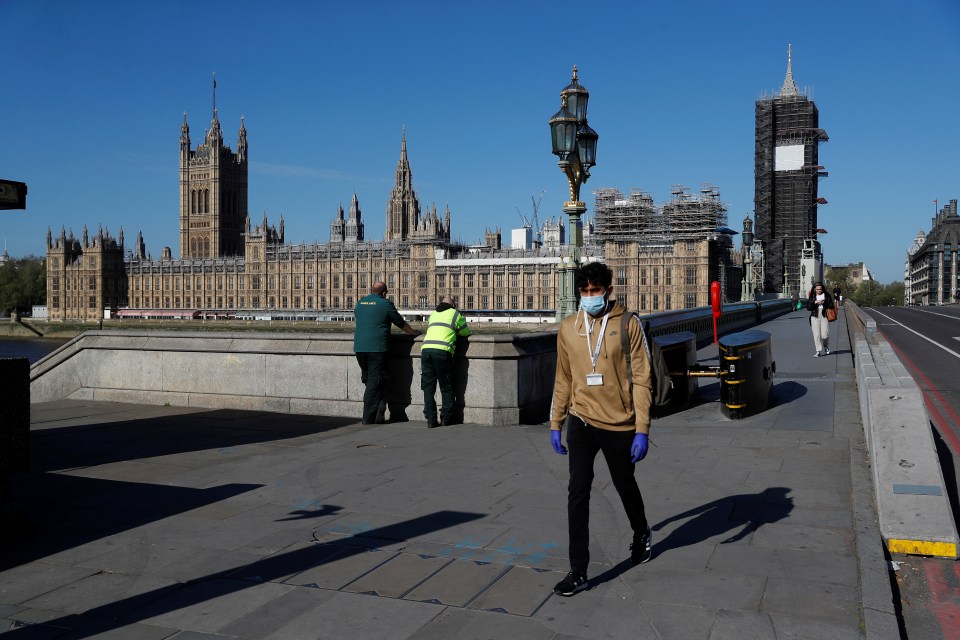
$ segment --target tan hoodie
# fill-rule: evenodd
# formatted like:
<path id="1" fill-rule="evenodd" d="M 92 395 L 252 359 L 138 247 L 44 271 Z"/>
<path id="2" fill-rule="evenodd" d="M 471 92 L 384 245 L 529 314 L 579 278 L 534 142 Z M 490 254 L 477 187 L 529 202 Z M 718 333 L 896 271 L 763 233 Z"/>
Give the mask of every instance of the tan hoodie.
<path id="1" fill-rule="evenodd" d="M 569 413 L 575 415 L 594 427 L 614 431 L 635 431 L 639 433 L 649 433 L 649 416 L 652 397 L 650 368 L 639 320 L 631 319 L 628 326 L 633 382 L 633 408 L 631 408 L 625 358 L 623 353 L 621 332 L 624 307 L 615 302 L 610 310 L 595 371 L 603 376 L 603 385 L 587 385 L 587 375 L 594 372 L 585 334 L 590 331 L 590 345 L 596 351 L 603 317 L 593 319 L 581 310 L 562 321 L 558 334 L 556 379 L 550 414 L 551 429 L 560 430 Z"/>

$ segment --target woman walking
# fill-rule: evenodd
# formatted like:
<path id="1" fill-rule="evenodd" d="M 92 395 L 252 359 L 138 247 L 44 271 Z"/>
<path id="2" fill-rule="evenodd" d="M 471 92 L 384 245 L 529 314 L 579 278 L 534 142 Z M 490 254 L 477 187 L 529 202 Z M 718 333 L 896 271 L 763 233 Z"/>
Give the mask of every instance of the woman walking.
<path id="1" fill-rule="evenodd" d="M 814 357 L 820 357 L 824 355 L 829 355 L 829 321 L 826 314 L 828 309 L 835 309 L 833 297 L 826 290 L 822 282 L 816 282 L 809 296 L 807 306 L 810 313 L 810 323 L 813 335 L 816 352 Z"/>

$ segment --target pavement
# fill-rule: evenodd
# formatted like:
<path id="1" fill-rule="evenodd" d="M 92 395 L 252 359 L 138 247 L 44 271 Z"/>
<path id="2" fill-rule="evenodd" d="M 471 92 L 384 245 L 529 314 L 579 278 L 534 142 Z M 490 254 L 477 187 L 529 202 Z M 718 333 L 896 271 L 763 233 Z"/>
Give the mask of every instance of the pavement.
<path id="1" fill-rule="evenodd" d="M 0 630 L 4 638 L 149 640 L 357 638 L 382 639 L 794 639 L 899 638 L 866 459 L 852 358 L 843 321 L 832 324 L 831 356 L 816 359 L 805 312 L 794 312 L 757 327 L 771 333 L 777 369 L 771 408 L 736 422 L 721 415 L 718 382 L 703 377 L 697 405 L 653 422 L 651 451 L 636 469 L 654 536 L 654 560 L 634 568 L 628 560 L 631 531 L 603 462 L 598 462 L 591 509 L 590 588 L 568 599 L 551 594 L 552 586 L 566 574 L 566 458 L 552 453 L 547 424 L 492 427 L 465 424 L 428 430 L 422 421 L 364 426 L 357 419 L 74 401 L 33 404 L 30 472 L 14 477 L 14 506 L 35 528 L 27 538 L 0 546 Z M 716 345 L 699 351 L 700 364 L 717 363 Z"/>

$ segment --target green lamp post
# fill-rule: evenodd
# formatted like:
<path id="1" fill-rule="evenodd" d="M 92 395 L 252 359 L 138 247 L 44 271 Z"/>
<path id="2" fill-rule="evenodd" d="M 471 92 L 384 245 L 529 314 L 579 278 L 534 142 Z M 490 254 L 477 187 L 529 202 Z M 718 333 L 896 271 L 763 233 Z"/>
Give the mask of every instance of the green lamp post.
<path id="1" fill-rule="evenodd" d="M 570 199 L 564 203 L 563 210 L 569 217 L 569 226 L 568 255 L 562 258 L 559 267 L 559 288 L 556 320 L 559 321 L 577 311 L 577 291 L 575 285 L 575 278 L 580 262 L 583 243 L 581 217 L 586 211 L 586 206 L 580 199 L 580 187 L 588 180 L 590 167 L 595 166 L 598 135 L 587 123 L 587 107 L 589 93 L 577 80 L 577 66 L 573 66 L 572 82 L 561 91 L 561 108 L 549 121 L 553 154 L 559 157 L 558 165 L 568 179 Z"/>

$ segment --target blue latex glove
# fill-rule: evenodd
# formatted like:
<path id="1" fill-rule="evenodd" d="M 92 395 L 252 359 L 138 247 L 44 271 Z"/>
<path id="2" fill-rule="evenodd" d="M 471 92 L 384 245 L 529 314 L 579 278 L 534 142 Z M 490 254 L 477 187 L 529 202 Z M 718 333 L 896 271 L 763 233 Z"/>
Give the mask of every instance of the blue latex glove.
<path id="1" fill-rule="evenodd" d="M 562 443 L 562 432 L 559 430 L 551 430 L 551 445 L 553 449 L 557 454 L 562 455 L 567 455 L 568 451 L 567 450 Z"/>
<path id="2" fill-rule="evenodd" d="M 644 459 L 648 450 L 648 435 L 643 433 L 637 433 L 633 441 L 631 448 L 631 461 L 634 463 Z"/>

